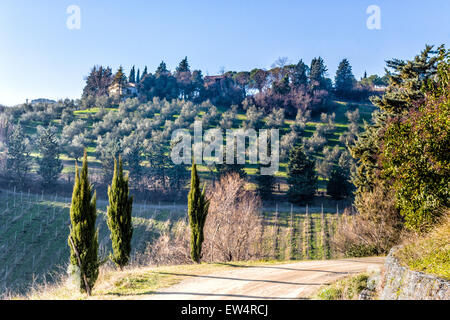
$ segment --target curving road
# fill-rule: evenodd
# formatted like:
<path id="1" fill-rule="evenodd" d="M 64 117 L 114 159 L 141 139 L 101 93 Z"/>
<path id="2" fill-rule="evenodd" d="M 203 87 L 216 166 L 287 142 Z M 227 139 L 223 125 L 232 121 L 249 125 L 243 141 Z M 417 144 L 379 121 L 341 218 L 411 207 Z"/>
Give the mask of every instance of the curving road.
<path id="1" fill-rule="evenodd" d="M 200 300 L 205 299 L 308 299 L 322 286 L 345 276 L 382 268 L 384 257 L 372 257 L 370 258 L 362 258 L 316 261 L 304 261 L 282 265 L 271 265 L 244 267 L 238 266 L 233 270 L 207 275 L 195 275 L 183 274 L 187 279 L 178 284 L 168 288 L 162 289 L 154 294 L 145 297 L 145 299 L 170 299 L 177 300 L 196 299 Z"/>

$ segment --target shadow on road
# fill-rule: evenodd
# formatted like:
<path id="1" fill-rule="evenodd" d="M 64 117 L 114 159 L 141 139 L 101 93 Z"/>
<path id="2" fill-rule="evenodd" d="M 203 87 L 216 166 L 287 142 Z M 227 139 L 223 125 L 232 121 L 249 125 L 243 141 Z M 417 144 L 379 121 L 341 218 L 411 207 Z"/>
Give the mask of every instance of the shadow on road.
<path id="1" fill-rule="evenodd" d="M 240 265 L 228 263 L 222 263 L 218 262 L 220 263 L 214 263 L 217 264 L 222 265 L 239 268 L 258 268 L 275 269 L 291 271 L 299 271 L 314 272 L 318 272 L 334 274 L 347 274 L 350 272 L 339 272 L 327 270 L 310 269 L 296 268 L 283 267 L 275 266 L 250 266 Z M 310 260 L 301 260 L 304 261 L 312 261 Z M 337 260 L 335 261 L 339 261 L 341 260 Z M 291 262 L 294 263 L 296 262 Z"/>
<path id="2" fill-rule="evenodd" d="M 190 295 L 195 296 L 216 297 L 224 297 L 237 298 L 252 299 L 256 299 L 263 300 L 261 299 L 272 300 L 310 300 L 306 298 L 279 297 L 274 297 L 252 296 L 248 295 L 232 294 L 222 294 L 204 293 L 182 292 L 153 292 L 152 295 Z"/>
<path id="3" fill-rule="evenodd" d="M 232 280 L 239 281 L 252 282 L 256 282 L 273 283 L 277 284 L 294 285 L 304 286 L 315 285 L 319 286 L 325 284 L 323 283 L 303 283 L 293 282 L 277 281 L 273 280 L 255 279 L 249 279 L 237 278 L 221 276 L 196 275 L 186 274 L 177 273 L 161 272 L 157 272 L 158 274 L 165 275 L 171 275 L 184 277 L 203 278 L 211 279 Z M 349 273 L 345 272 L 341 274 L 347 274 Z"/>

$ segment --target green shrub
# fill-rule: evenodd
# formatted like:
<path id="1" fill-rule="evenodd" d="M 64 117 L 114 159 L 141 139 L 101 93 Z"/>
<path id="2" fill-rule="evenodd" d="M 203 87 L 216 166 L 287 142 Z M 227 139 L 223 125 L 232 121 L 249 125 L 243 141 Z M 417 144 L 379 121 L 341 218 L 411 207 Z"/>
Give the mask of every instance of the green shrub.
<path id="1" fill-rule="evenodd" d="M 319 291 L 316 297 L 321 300 L 351 300 L 358 299 L 359 295 L 363 289 L 367 288 L 367 282 L 369 277 L 368 274 L 363 273 L 340 280 L 339 280 L 328 286 L 324 288 Z"/>

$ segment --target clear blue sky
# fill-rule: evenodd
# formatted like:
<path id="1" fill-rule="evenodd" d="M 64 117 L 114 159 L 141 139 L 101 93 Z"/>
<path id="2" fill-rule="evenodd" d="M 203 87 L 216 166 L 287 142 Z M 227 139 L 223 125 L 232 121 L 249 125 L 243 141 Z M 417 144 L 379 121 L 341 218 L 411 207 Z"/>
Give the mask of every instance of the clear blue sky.
<path id="1" fill-rule="evenodd" d="M 332 79 L 340 59 L 348 58 L 353 68 L 355 76 L 359 78 L 364 72 L 383 74 L 385 60 L 394 57 L 409 59 L 421 50 L 425 44 L 449 44 L 450 34 L 450 0 L 385 0 L 344 0 L 340 1 L 284 0 L 271 1 L 257 0 L 152 1 L 74 0 L 0 0 L 0 104 L 11 105 L 24 102 L 26 98 L 80 98 L 85 78 L 92 66 L 98 64 L 111 66 L 115 71 L 121 64 L 128 72 L 133 64 L 141 68 L 146 64 L 152 73 L 163 58 L 172 70 L 184 56 L 188 56 L 191 67 L 202 70 L 204 74 L 216 74 L 223 66 L 225 70 L 249 70 L 255 67 L 269 68 L 278 57 L 285 56 L 295 63 L 301 58 L 309 64 L 314 56 L 322 56 L 327 64 Z M 367 7 L 374 4 L 381 8 L 381 30 L 370 30 L 366 27 Z M 69 16 L 66 12 L 68 5 L 78 5 L 81 10 L 81 30 L 69 30 L 66 26 L 66 21 Z"/>

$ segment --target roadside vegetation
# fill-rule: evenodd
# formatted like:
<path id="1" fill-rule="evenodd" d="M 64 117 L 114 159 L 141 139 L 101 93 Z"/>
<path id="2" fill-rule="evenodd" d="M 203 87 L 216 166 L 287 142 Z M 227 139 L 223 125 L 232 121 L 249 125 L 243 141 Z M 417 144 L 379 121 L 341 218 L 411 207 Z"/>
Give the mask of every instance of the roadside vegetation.
<path id="1" fill-rule="evenodd" d="M 348 216 L 338 228 L 335 239 L 336 246 L 347 256 L 388 253 L 391 247 L 401 242 L 402 236 L 406 238 L 416 233 L 425 235 L 437 225 L 449 207 L 450 191 L 450 99 L 449 81 L 450 75 L 450 51 L 442 46 L 435 50 L 428 46 L 411 61 L 393 60 L 387 62 L 388 67 L 393 71 L 389 73 L 389 85 L 383 97 L 376 97 L 371 100 L 380 109 L 373 115 L 373 122 L 365 125 L 365 129 L 350 148 L 352 155 L 357 161 L 356 173 L 353 180 L 356 188 L 354 205 L 359 214 L 354 217 Z"/>
<path id="2" fill-rule="evenodd" d="M 55 281 L 48 283 L 37 284 L 29 290 L 26 295 L 8 295 L 7 298 L 14 299 L 47 300 L 83 300 L 87 299 L 96 300 L 129 299 L 139 299 L 144 295 L 150 295 L 161 289 L 166 288 L 193 277 L 235 269 L 233 268 L 260 265 L 269 265 L 286 263 L 282 261 L 241 261 L 243 262 L 223 263 L 216 264 L 209 263 L 153 267 L 129 267 L 125 268 L 121 271 L 114 268 L 104 267 L 100 268 L 99 277 L 90 297 L 84 294 L 79 293 L 66 277 L 61 277 Z"/>
<path id="3" fill-rule="evenodd" d="M 321 300 L 357 300 L 360 294 L 367 286 L 369 275 L 365 273 L 356 275 L 350 276 L 335 282 L 330 285 L 320 289 L 316 296 L 314 298 Z"/>
<path id="4" fill-rule="evenodd" d="M 402 248 L 395 253 L 395 256 L 399 259 L 401 263 L 407 266 L 412 270 L 434 275 L 447 280 L 450 280 L 450 216 L 447 212 L 447 216 L 442 220 L 444 221 L 428 234 L 406 242 Z"/>

